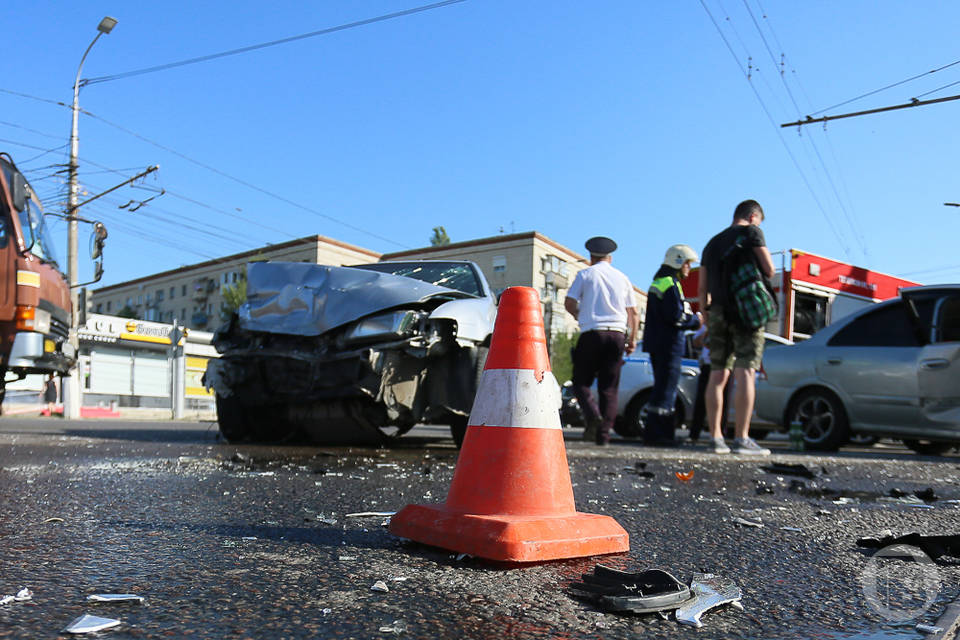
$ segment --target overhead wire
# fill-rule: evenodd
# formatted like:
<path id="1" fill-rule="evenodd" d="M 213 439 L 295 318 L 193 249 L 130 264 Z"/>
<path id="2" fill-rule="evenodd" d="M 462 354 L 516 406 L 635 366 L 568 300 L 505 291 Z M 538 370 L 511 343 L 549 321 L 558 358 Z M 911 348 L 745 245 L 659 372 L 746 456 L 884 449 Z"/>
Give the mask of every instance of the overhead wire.
<path id="1" fill-rule="evenodd" d="M 301 40 L 330 34 L 336 32 L 419 13 L 462 2 L 467 0 L 446 0 L 439 2 L 353 22 L 276 40 L 184 60 L 121 73 L 81 80 L 81 86 L 116 80 L 170 69 L 240 54 Z"/>
<path id="2" fill-rule="evenodd" d="M 262 193 L 279 201 L 316 216 L 363 234 L 402 248 L 410 248 L 410 247 L 393 239 L 375 233 L 367 229 L 346 222 L 268 190 L 194 159 L 171 148 L 161 144 L 113 122 L 82 109 L 81 110 L 84 114 L 91 117 L 165 151 L 255 191 Z"/>
<path id="3" fill-rule="evenodd" d="M 806 138 L 807 142 L 813 150 L 829 186 L 852 233 L 854 240 L 859 243 L 861 252 L 866 259 L 867 253 L 866 246 L 857 224 L 840 194 L 831 172 L 827 165 L 813 136 L 808 135 Z M 743 0 L 744 6 L 775 68 L 777 67 L 777 60 L 750 5 L 748 0 Z M 785 63 L 785 54 L 782 54 L 779 75 L 784 88 L 794 108 L 798 118 L 802 115 L 801 110 L 785 76 L 783 67 Z M 770 26 L 770 20 L 764 16 Z"/>
<path id="4" fill-rule="evenodd" d="M 699 0 L 702 7 L 708 16 L 733 58 L 737 66 L 743 74 L 762 109 L 780 141 L 801 177 L 810 194 L 844 252 L 849 257 L 849 250 L 842 236 L 824 207 L 791 149 L 783 137 L 777 124 L 763 99 L 757 90 L 755 85 L 750 81 L 745 69 L 736 55 L 728 39 L 717 22 L 713 14 L 707 6 L 704 0 Z"/>
<path id="5" fill-rule="evenodd" d="M 838 107 L 846 105 L 861 99 L 913 81 L 931 74 L 937 73 L 953 66 L 960 64 L 960 59 L 929 71 L 924 72 L 885 86 L 875 90 L 864 93 L 855 97 L 811 113 L 809 116 L 815 116 Z"/>
<path id="6" fill-rule="evenodd" d="M 94 119 L 98 120 L 125 133 L 214 173 L 284 203 L 355 231 L 405 249 L 411 248 L 410 246 L 349 223 L 292 200 L 222 171 L 199 161 L 117 124 L 84 109 L 80 107 L 79 112 Z M 0 92 L 20 97 L 71 108 L 63 103 L 23 93 L 0 88 Z M 466 0 L 453 0 L 459 3 Z M 289 234 L 284 234 L 293 237 Z"/>

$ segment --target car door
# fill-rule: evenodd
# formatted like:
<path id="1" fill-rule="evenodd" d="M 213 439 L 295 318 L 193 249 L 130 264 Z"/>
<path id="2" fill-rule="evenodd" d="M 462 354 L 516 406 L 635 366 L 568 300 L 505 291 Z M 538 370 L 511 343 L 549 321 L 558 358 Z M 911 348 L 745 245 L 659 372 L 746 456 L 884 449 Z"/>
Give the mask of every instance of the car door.
<path id="1" fill-rule="evenodd" d="M 936 301 L 933 312 L 931 338 L 930 343 L 922 348 L 917 365 L 917 374 L 921 408 L 926 418 L 938 422 L 946 422 L 960 426 L 960 291 L 943 295 Z"/>
<path id="2" fill-rule="evenodd" d="M 819 377 L 841 393 L 850 422 L 855 426 L 903 426 L 916 423 L 919 414 L 917 364 L 921 349 L 916 325 L 902 301 L 898 300 L 879 307 L 853 319 L 833 336 L 818 353 L 815 366 Z"/>

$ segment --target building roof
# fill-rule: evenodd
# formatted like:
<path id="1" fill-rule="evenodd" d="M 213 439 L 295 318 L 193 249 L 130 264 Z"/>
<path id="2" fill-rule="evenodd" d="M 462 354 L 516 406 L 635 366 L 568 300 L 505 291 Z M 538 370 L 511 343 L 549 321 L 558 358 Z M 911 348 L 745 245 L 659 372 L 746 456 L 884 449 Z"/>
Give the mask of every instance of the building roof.
<path id="1" fill-rule="evenodd" d="M 314 235 L 276 244 L 271 244 L 251 250 L 161 272 L 96 289 L 93 293 L 104 293 L 138 284 L 144 282 L 151 282 L 166 276 L 180 276 L 191 271 L 203 269 L 260 255 L 266 251 L 271 252 L 318 243 L 328 244 L 368 255 L 374 259 L 381 259 L 381 254 L 371 250 L 320 235 Z"/>
<path id="2" fill-rule="evenodd" d="M 437 246 L 432 246 L 384 254 L 380 256 L 380 260 L 395 260 L 428 253 L 436 253 L 454 250 L 477 248 L 487 245 L 498 245 L 516 241 L 531 240 L 538 240 L 573 257 L 579 261 L 587 262 L 586 258 L 536 231 L 495 236 Z"/>

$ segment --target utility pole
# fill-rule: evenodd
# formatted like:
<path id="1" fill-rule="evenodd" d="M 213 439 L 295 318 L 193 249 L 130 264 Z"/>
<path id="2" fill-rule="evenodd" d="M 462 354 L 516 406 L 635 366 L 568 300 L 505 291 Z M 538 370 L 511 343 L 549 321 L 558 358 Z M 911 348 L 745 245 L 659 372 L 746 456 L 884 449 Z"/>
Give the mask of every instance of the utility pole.
<path id="1" fill-rule="evenodd" d="M 846 118 L 854 117 L 895 110 L 941 103 L 960 99 L 960 95 L 955 95 L 931 100 L 921 101 L 914 98 L 911 102 L 907 103 L 856 112 L 831 116 L 825 116 L 818 118 L 813 118 L 808 115 L 805 119 L 794 122 L 781 124 L 781 128 L 811 124 Z"/>
<path id="2" fill-rule="evenodd" d="M 78 67 L 73 88 L 72 121 L 70 144 L 68 207 L 68 280 L 72 305 L 71 324 L 69 334 L 69 341 L 75 354 L 79 354 L 79 341 L 77 332 L 78 304 L 79 303 L 77 286 L 78 280 L 78 182 L 77 178 L 78 160 L 78 126 L 80 77 L 86 57 L 101 35 L 110 33 L 117 23 L 117 19 L 107 16 L 102 19 L 97 28 L 98 33 L 85 51 Z M 64 393 L 64 418 L 80 418 L 81 392 L 79 377 L 75 372 L 65 378 Z"/>

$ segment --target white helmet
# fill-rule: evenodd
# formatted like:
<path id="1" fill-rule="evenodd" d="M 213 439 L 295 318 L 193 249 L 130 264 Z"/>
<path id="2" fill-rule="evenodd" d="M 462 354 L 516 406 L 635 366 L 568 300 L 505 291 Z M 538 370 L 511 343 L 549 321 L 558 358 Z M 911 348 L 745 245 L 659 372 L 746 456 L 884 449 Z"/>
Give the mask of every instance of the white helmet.
<path id="1" fill-rule="evenodd" d="M 667 251 L 664 258 L 663 265 L 678 269 L 682 267 L 686 261 L 698 262 L 698 255 L 689 245 L 683 244 L 677 244 L 670 247 Z"/>

